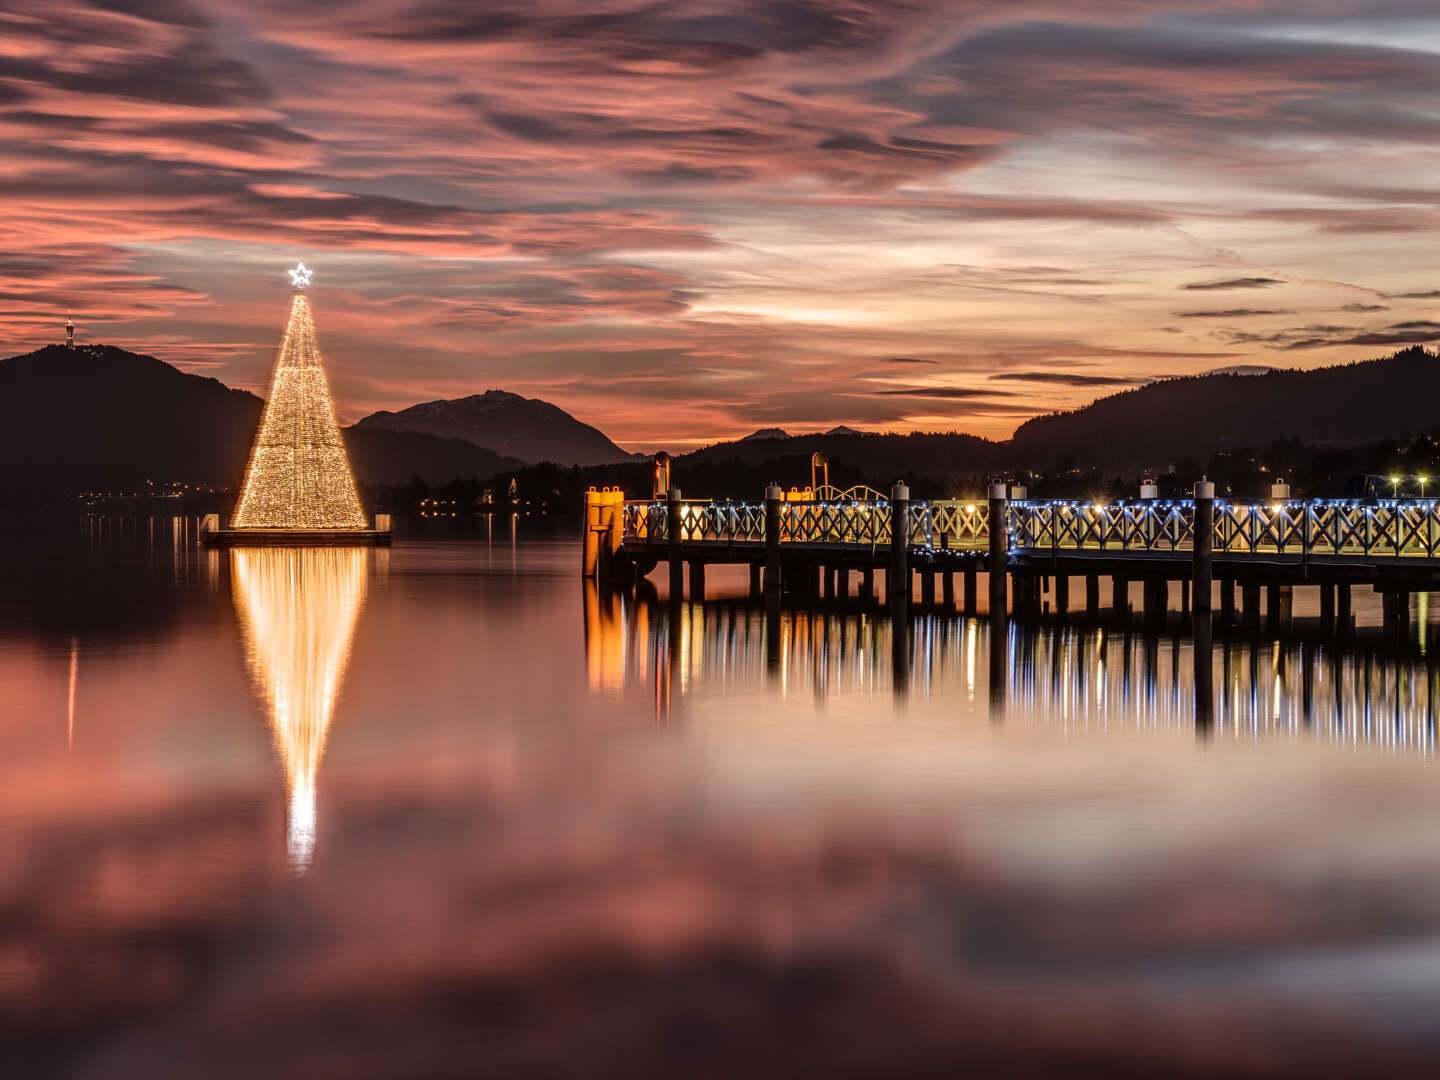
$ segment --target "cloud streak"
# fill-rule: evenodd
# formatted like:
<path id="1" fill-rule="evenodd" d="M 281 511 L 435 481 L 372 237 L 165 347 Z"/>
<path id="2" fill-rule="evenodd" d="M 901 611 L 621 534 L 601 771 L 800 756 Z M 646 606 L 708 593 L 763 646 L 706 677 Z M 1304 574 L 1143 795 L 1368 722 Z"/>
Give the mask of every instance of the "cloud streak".
<path id="1" fill-rule="evenodd" d="M 1358 0 L 1313 26 L 1277 0 L 1237 3 L 1020 0 L 1004 7 L 844 0 L 543 3 L 382 0 L 361 5 L 169 0 L 127 6 L 79 0 L 22 0 L 0 13 L 0 346 L 15 353 L 53 339 L 68 309 L 86 340 L 124 341 L 258 390 L 284 313 L 283 266 L 299 257 L 320 268 L 314 300 L 341 410 L 347 416 L 498 386 L 555 401 L 630 446 L 676 449 L 741 433 L 755 420 L 934 428 L 937 417 L 984 435 L 1007 435 L 1013 418 L 1081 403 L 1107 387 L 1141 383 L 1159 362 L 1180 375 L 1291 349 L 1320 364 L 1423 338 L 1430 268 L 1414 236 L 1440 224 L 1428 166 L 1440 129 L 1424 112 L 1440 85 L 1435 58 L 1381 32 L 1406 5 Z M 948 387 L 874 389 L 875 370 L 939 365 L 959 382 L 1002 372 L 1011 394 L 1003 404 Z M 1174 294 L 1266 289 L 1285 305 L 1172 312 Z M 1337 289 L 1387 299 L 1345 304 L 1357 326 L 1333 329 Z M 1393 325 L 1362 325 L 1394 304 Z M 1360 163 L 1384 158 L 1385 184 Z"/>

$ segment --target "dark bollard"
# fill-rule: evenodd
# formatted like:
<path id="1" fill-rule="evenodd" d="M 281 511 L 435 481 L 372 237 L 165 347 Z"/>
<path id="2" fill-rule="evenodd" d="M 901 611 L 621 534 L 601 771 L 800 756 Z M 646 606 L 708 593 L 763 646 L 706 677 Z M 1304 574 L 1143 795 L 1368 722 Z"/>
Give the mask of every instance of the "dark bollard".
<path id="1" fill-rule="evenodd" d="M 1129 620 L 1129 583 L 1127 578 L 1117 574 L 1112 576 L 1112 612 L 1117 624 L 1123 627 L 1127 625 Z"/>
<path id="2" fill-rule="evenodd" d="M 963 581 L 964 601 L 964 614 L 968 617 L 974 617 L 978 610 L 978 597 L 977 568 L 972 561 L 965 567 Z"/>
<path id="3" fill-rule="evenodd" d="M 1100 603 L 1099 599 L 1100 593 L 1098 574 L 1086 574 L 1085 579 L 1085 614 L 1087 620 L 1093 622 L 1098 620 Z"/>
<path id="4" fill-rule="evenodd" d="M 1053 609 L 1058 619 L 1063 621 L 1068 614 L 1069 596 L 1069 576 L 1064 574 L 1059 574 L 1055 577 L 1054 586 L 1054 602 Z"/>
<path id="5" fill-rule="evenodd" d="M 935 576 L 932 570 L 924 569 L 919 571 L 921 579 L 921 600 L 922 608 L 927 611 L 933 609 L 935 602 Z"/>
<path id="6" fill-rule="evenodd" d="M 683 508 L 681 500 L 681 489 L 671 488 L 667 494 L 667 514 L 668 560 L 670 601 L 674 603 L 682 599 L 684 594 L 683 583 L 684 568 L 681 555 L 683 534 Z"/>
<path id="7" fill-rule="evenodd" d="M 866 566 L 862 569 L 859 596 L 861 607 L 868 607 L 874 600 L 874 571 L 872 566 Z"/>
<path id="8" fill-rule="evenodd" d="M 1328 635 L 1334 633 L 1335 625 L 1335 586 L 1331 584 L 1321 584 L 1320 589 L 1320 620 L 1322 632 Z"/>
<path id="9" fill-rule="evenodd" d="M 703 602 L 705 594 L 705 565 L 703 561 L 698 559 L 691 559 L 689 563 L 689 597 L 694 602 Z"/>
<path id="10" fill-rule="evenodd" d="M 781 511 L 782 489 L 777 485 L 772 484 L 766 487 L 765 508 L 765 578 L 764 587 L 767 596 L 779 597 L 781 590 L 780 540 L 781 526 Z"/>
<path id="11" fill-rule="evenodd" d="M 955 607 L 954 570 L 946 569 L 943 573 L 941 581 L 942 587 L 941 592 L 943 609 L 948 613 L 953 612 Z"/>
<path id="12" fill-rule="evenodd" d="M 1190 592 L 1190 607 L 1197 613 L 1210 611 L 1213 569 L 1214 484 L 1203 478 L 1195 486 L 1191 585 Z"/>
<path id="13" fill-rule="evenodd" d="M 749 577 L 749 595 L 752 600 L 758 600 L 762 594 L 761 577 L 761 564 L 752 562 L 748 565 Z"/>
<path id="14" fill-rule="evenodd" d="M 992 614 L 1005 612 L 1007 604 L 1008 508 L 1007 492 L 1004 484 L 991 484 L 989 492 L 989 515 L 988 519 L 989 541 L 989 609 Z"/>
<path id="15" fill-rule="evenodd" d="M 1347 584 L 1336 585 L 1336 629 L 1337 635 L 1344 636 L 1349 634 L 1353 628 L 1352 603 L 1351 586 Z"/>
<path id="16" fill-rule="evenodd" d="M 1234 625 L 1235 619 L 1235 581 L 1231 578 L 1222 578 L 1220 582 L 1220 624 L 1222 628 L 1228 628 Z"/>
<path id="17" fill-rule="evenodd" d="M 889 565 L 887 577 L 887 591 L 890 595 L 892 604 L 897 595 L 903 594 L 908 601 L 911 589 L 908 559 L 908 525 L 909 487 L 901 481 L 892 486 L 890 505 L 891 513 L 891 543 Z"/>

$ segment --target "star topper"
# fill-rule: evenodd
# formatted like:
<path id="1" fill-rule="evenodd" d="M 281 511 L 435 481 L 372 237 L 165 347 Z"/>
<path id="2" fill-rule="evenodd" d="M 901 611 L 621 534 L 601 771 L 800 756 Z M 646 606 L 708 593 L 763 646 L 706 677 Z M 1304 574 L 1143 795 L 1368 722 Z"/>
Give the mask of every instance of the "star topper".
<path id="1" fill-rule="evenodd" d="M 314 271 L 306 268 L 302 260 L 295 268 L 288 270 L 291 280 L 291 285 L 298 289 L 305 289 L 309 284 Z"/>

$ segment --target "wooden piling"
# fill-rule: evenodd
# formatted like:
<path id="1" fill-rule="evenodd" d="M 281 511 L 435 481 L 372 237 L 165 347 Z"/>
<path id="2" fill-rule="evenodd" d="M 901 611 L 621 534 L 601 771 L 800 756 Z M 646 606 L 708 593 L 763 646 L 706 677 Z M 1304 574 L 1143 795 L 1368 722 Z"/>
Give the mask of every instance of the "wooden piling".
<path id="1" fill-rule="evenodd" d="M 908 601 L 911 588 L 908 561 L 908 524 L 909 488 L 904 482 L 896 482 L 892 488 L 890 504 L 891 516 L 891 544 L 887 590 L 892 597 L 903 592 Z"/>
<path id="2" fill-rule="evenodd" d="M 1099 574 L 1090 573 L 1085 575 L 1085 611 L 1086 619 L 1090 621 L 1098 621 L 1100 603 Z"/>
<path id="3" fill-rule="evenodd" d="M 1252 632 L 1258 632 L 1260 628 L 1260 587 L 1257 583 L 1246 582 L 1241 587 L 1241 602 L 1242 606 L 1241 623 L 1242 629 Z"/>
<path id="4" fill-rule="evenodd" d="M 1004 484 L 991 484 L 989 492 L 988 522 L 989 542 L 989 609 L 991 613 L 1004 612 L 1007 602 L 1008 508 L 1007 490 Z"/>
<path id="5" fill-rule="evenodd" d="M 1214 484 L 1202 478 L 1194 487 L 1194 510 L 1192 556 L 1192 570 L 1190 586 L 1190 606 L 1195 611 L 1208 613 L 1211 608 L 1213 565 L 1214 500 Z"/>
<path id="6" fill-rule="evenodd" d="M 1053 609 L 1057 617 L 1063 620 L 1068 613 L 1069 597 L 1069 576 L 1064 574 L 1057 574 L 1054 581 L 1054 598 Z"/>
<path id="7" fill-rule="evenodd" d="M 773 484 L 766 487 L 765 512 L 765 576 L 764 586 L 767 596 L 779 597 L 781 590 L 780 541 L 782 488 Z"/>
<path id="8" fill-rule="evenodd" d="M 963 577 L 964 615 L 974 618 L 978 609 L 978 595 L 977 568 L 972 561 L 965 566 Z"/>
<path id="9" fill-rule="evenodd" d="M 671 603 L 683 599 L 683 565 L 681 555 L 682 546 L 683 518 L 682 494 L 680 489 L 672 487 L 667 494 L 667 524 L 669 592 Z"/>

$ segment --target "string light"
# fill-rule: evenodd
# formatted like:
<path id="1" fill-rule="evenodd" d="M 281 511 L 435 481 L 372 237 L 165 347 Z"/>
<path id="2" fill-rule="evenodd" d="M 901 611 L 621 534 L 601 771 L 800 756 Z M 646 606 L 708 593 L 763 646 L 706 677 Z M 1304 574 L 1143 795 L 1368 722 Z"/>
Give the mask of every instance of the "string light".
<path id="1" fill-rule="evenodd" d="M 368 566 L 365 549 L 351 547 L 262 547 L 231 549 L 234 599 L 246 644 L 246 661 L 254 684 L 265 702 L 285 774 L 287 793 L 287 848 L 291 867 L 302 872 L 312 859 L 316 830 L 316 778 L 335 704 L 347 665 L 354 628 L 365 598 Z"/>
<path id="2" fill-rule="evenodd" d="M 236 529 L 367 529 L 367 524 L 334 413 L 307 296 L 298 290 L 293 296 L 289 320 L 271 377 L 269 394 L 247 467 L 242 493 L 230 526 Z"/>

